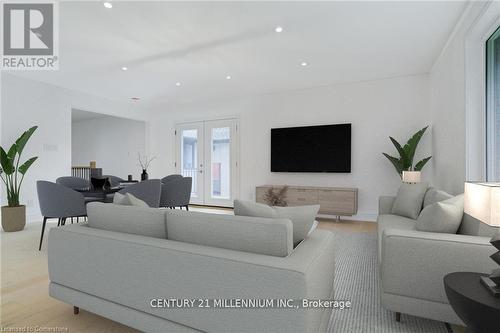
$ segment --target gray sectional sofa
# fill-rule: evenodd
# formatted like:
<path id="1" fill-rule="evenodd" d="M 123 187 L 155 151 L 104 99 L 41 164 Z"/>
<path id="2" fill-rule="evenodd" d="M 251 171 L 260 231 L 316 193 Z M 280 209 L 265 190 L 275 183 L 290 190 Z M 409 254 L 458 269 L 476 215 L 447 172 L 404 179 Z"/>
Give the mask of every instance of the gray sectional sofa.
<path id="1" fill-rule="evenodd" d="M 150 302 L 154 299 L 301 299 L 333 299 L 334 259 L 333 235 L 329 231 L 315 230 L 294 249 L 292 244 L 293 234 L 291 221 L 284 219 L 273 219 L 207 214 L 174 210 L 163 210 L 110 204 L 92 203 L 87 206 L 88 224 L 70 225 L 50 229 L 48 245 L 49 291 L 51 296 L 62 301 L 146 332 L 326 332 L 332 309 L 179 308 L 153 308 Z"/>
<path id="2" fill-rule="evenodd" d="M 392 208 L 395 197 L 384 196 L 379 198 L 378 235 L 378 248 L 381 284 L 380 289 L 382 306 L 397 313 L 403 313 L 455 324 L 463 324 L 450 306 L 444 290 L 443 277 L 449 273 L 459 271 L 466 271 L 488 273 L 496 266 L 489 256 L 495 252 L 494 247 L 490 245 L 489 240 L 496 230 L 485 225 L 464 213 L 458 232 L 454 234 L 416 231 L 416 220 L 392 214 Z M 429 189 L 425 195 L 424 205 L 432 204 L 432 201 L 440 201 L 452 196 L 441 191 Z"/>

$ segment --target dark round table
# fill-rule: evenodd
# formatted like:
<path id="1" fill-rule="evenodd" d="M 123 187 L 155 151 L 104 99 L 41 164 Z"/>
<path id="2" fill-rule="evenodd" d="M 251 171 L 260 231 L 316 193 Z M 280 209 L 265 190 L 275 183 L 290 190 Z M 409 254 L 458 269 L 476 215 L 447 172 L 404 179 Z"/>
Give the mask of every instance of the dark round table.
<path id="1" fill-rule="evenodd" d="M 105 201 L 106 198 L 108 194 L 112 194 L 117 192 L 125 188 L 124 186 L 120 186 L 118 187 L 107 188 L 95 189 L 91 188 L 77 189 L 75 190 L 83 194 L 85 198 L 89 198 L 96 199 L 91 201 Z"/>
<path id="2" fill-rule="evenodd" d="M 445 290 L 450 304 L 456 313 L 463 321 L 467 326 L 467 332 L 482 333 L 496 333 L 500 332 L 500 298 L 494 296 L 480 283 L 480 276 L 488 276 L 485 274 L 466 272 L 456 272 L 448 274 L 444 278 Z"/>

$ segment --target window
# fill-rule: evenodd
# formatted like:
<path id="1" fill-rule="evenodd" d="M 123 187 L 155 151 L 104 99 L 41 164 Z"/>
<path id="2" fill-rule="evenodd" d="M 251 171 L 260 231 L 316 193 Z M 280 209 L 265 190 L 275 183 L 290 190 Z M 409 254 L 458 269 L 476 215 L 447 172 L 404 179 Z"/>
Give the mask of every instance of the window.
<path id="1" fill-rule="evenodd" d="M 487 150 L 486 154 L 487 158 L 487 181 L 500 181 L 500 27 L 491 36 L 487 41 L 486 46 L 486 114 Z"/>

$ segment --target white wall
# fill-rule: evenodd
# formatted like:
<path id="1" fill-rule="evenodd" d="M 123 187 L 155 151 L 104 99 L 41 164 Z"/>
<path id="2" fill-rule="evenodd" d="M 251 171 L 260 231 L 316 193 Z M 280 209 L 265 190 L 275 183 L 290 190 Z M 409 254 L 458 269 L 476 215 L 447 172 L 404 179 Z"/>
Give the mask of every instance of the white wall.
<path id="1" fill-rule="evenodd" d="M 138 165 L 138 153 L 144 156 L 146 149 L 146 126 L 145 122 L 115 117 L 105 116 L 86 120 L 72 121 L 72 153 L 71 157 L 73 166 L 88 166 L 90 161 L 97 161 L 97 167 L 102 168 L 104 174 L 114 175 L 126 179 L 128 174 L 132 174 L 135 179 L 140 179 L 141 168 Z"/>
<path id="2" fill-rule="evenodd" d="M 467 67 L 471 63 L 466 54 L 466 43 L 473 27 L 477 25 L 486 8 L 490 4 L 481 2 L 471 4 L 465 12 L 439 58 L 430 73 L 430 108 L 433 127 L 432 133 L 433 139 L 432 143 L 433 147 L 434 162 L 432 166 L 433 176 L 436 186 L 449 192 L 456 193 L 463 192 L 465 180 L 482 180 L 484 161 L 484 141 L 486 137 L 481 128 L 484 128 L 484 109 L 480 107 L 468 106 L 466 91 L 470 94 L 484 95 L 484 88 L 479 84 L 468 85 L 467 82 L 472 80 L 474 75 L 482 75 L 483 65 L 471 72 L 467 73 Z M 484 56 L 479 48 L 480 57 Z M 480 84 L 484 79 L 479 78 Z M 498 17 L 499 11 L 494 16 Z"/>
<path id="3" fill-rule="evenodd" d="M 40 216 L 36 191 L 36 180 L 43 180 L 55 181 L 58 176 L 71 174 L 71 109 L 74 108 L 101 113 L 118 115 L 126 117 L 138 118 L 138 108 L 128 103 L 121 103 L 23 78 L 10 74 L 2 73 L 1 82 L 1 119 L 0 142 L 2 146 L 10 146 L 20 134 L 31 126 L 38 125 L 38 129 L 26 147 L 23 153 L 24 157 L 38 156 L 39 158 L 27 173 L 21 192 L 21 202 L 27 205 L 28 220 L 38 220 Z M 5 190 L 2 185 L 1 204 L 6 204 Z"/>
<path id="4" fill-rule="evenodd" d="M 151 153 L 157 157 L 151 168 L 152 177 L 160 177 L 174 172 L 175 150 L 173 131 L 176 123 L 230 116 L 238 116 L 240 124 L 240 198 L 254 200 L 255 196 L 255 186 L 265 184 L 275 184 L 358 187 L 359 191 L 359 209 L 357 219 L 374 219 L 376 215 L 378 195 L 396 193 L 400 180 L 392 166 L 380 153 L 385 152 L 393 153 L 394 149 L 388 138 L 389 134 L 402 141 L 430 122 L 427 74 L 389 79 L 345 84 L 304 90 L 256 96 L 228 101 L 214 101 L 179 107 L 174 110 L 164 110 L 161 115 L 153 117 L 150 126 L 150 141 L 149 146 Z M 352 123 L 352 173 L 346 174 L 270 173 L 270 129 L 274 127 L 331 124 L 337 123 Z M 429 132 L 423 139 L 415 158 L 431 155 L 431 137 Z M 432 182 L 431 173 L 428 166 L 424 171 L 424 180 Z"/>

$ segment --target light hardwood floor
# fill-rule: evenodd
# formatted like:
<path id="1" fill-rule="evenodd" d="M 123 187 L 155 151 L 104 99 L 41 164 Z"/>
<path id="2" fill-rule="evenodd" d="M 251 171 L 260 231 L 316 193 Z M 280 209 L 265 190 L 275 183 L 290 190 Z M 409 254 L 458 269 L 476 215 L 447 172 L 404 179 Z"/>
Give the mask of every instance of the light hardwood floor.
<path id="1" fill-rule="evenodd" d="M 0 236 L 1 257 L 0 288 L 0 333 L 7 328 L 17 328 L 38 329 L 42 332 L 41 328 L 58 328 L 58 332 L 139 332 L 133 329 L 94 314 L 81 310 L 79 315 L 73 315 L 73 308 L 69 305 L 56 300 L 48 296 L 48 277 L 46 248 L 46 241 L 41 252 L 37 251 L 40 232 L 41 223 L 30 223 L 22 232 L 8 233 L 1 231 Z M 376 224 L 370 222 L 348 221 L 338 221 L 321 219 L 319 228 L 331 230 L 348 230 L 356 232 L 376 232 Z M 216 212 L 224 214 L 232 214 L 232 210 L 220 209 L 215 210 L 193 206 L 192 210 Z M 47 225 L 48 229 L 56 226 L 57 222 L 49 222 Z M 44 235 L 48 235 L 47 229 Z"/>

